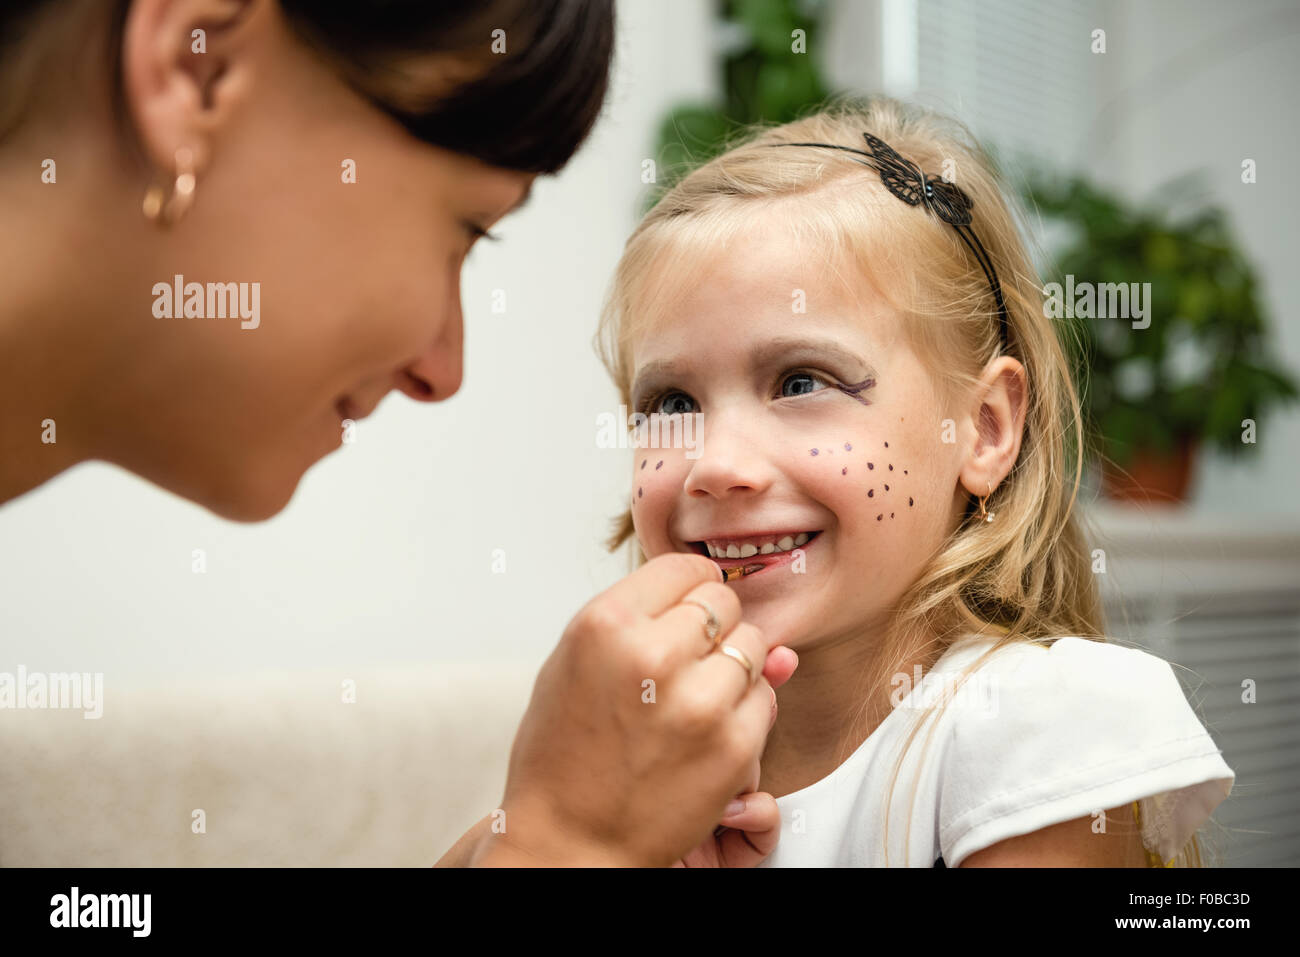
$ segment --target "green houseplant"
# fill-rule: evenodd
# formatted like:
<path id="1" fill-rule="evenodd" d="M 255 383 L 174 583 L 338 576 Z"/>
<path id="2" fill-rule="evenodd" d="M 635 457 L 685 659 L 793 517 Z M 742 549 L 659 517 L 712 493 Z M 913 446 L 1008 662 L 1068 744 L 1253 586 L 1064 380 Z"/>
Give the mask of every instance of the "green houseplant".
<path id="1" fill-rule="evenodd" d="M 1083 389 L 1088 425 L 1102 459 L 1103 488 L 1112 498 L 1182 500 L 1196 452 L 1204 444 L 1237 456 L 1253 451 L 1258 423 L 1268 409 L 1296 399 L 1296 383 L 1271 357 L 1268 340 L 1269 322 L 1260 303 L 1256 275 L 1239 249 L 1222 210 L 1204 205 L 1180 213 L 1174 197 L 1188 195 L 1194 176 L 1168 183 L 1145 204 L 1131 204 L 1078 176 L 1031 180 L 1025 198 L 1052 225 L 1066 234 L 1044 279 L 1046 290 L 1126 285 L 1141 297 L 1146 316 L 1137 318 L 1131 301 L 1128 316 L 1103 315 L 1094 303 L 1061 318 Z M 1053 315 L 1060 303 L 1048 301 L 1044 307 Z"/>
<path id="2" fill-rule="evenodd" d="M 826 99 L 829 93 L 812 52 L 818 48 L 819 22 L 825 0 L 724 0 L 719 5 L 719 34 L 725 41 L 721 60 L 723 99 L 717 103 L 691 103 L 674 107 L 661 123 L 657 138 L 658 188 L 648 199 L 649 204 L 691 169 L 723 151 L 730 136 L 753 123 L 782 123 L 791 121 Z"/>

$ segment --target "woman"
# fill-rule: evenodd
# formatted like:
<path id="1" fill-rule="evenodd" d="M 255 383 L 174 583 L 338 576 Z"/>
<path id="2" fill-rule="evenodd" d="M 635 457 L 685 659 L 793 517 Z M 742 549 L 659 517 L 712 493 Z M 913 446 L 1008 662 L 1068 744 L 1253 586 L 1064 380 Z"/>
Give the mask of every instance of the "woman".
<path id="1" fill-rule="evenodd" d="M 306 469 L 340 444 L 343 420 L 364 417 L 394 388 L 424 403 L 446 400 L 461 386 L 463 333 L 458 274 L 473 241 L 525 200 L 535 175 L 559 170 L 587 136 L 605 95 L 614 21 L 608 0 L 385 3 L 383 12 L 305 0 L 51 0 L 6 6 L 0 53 L 0 253 L 8 275 L 0 290 L 0 504 L 84 460 L 112 461 L 233 521 L 265 520 L 285 507 Z M 752 791 L 779 684 L 793 671 L 795 657 L 740 621 L 740 606 L 712 561 L 679 554 L 650 564 L 588 603 L 570 625 L 541 672 L 514 746 L 504 800 L 505 834 L 480 824 L 444 858 L 444 863 L 671 863 L 705 842 L 734 794 Z M 772 820 L 776 805 L 763 794 L 736 827 Z M 714 618 L 723 638 L 746 659 L 711 653 Z M 657 681 L 657 707 L 642 704 L 641 681 Z"/>

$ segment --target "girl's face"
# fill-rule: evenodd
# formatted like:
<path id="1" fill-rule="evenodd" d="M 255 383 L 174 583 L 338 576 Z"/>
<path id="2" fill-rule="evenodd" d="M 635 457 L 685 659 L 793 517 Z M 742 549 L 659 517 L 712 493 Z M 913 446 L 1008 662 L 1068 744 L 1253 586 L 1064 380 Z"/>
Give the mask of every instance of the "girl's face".
<path id="1" fill-rule="evenodd" d="M 648 558 L 671 551 L 711 552 L 723 567 L 759 563 L 766 567 L 734 583 L 746 618 L 782 644 L 799 649 L 853 638 L 879 627 L 952 526 L 966 498 L 958 487 L 959 452 L 928 375 L 904 340 L 898 318 L 878 296 L 864 288 L 857 298 L 827 282 L 826 263 L 800 262 L 792 245 L 777 229 L 765 229 L 732 245 L 694 288 L 686 289 L 658 323 L 633 343 L 633 409 L 648 413 L 701 413 L 694 448 L 640 448 L 635 455 L 631 502 L 636 535 Z M 801 292 L 807 311 L 795 311 Z"/>

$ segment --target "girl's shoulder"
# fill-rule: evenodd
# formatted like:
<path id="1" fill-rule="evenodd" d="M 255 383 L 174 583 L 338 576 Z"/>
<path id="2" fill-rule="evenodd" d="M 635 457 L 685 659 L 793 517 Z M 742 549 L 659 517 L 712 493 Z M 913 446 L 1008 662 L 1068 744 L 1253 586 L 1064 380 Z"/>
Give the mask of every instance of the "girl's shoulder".
<path id="1" fill-rule="evenodd" d="M 992 650 L 997 643 L 992 639 L 970 638 L 953 644 L 935 665 L 935 672 L 953 676 L 975 665 L 975 672 L 988 680 L 995 678 L 1013 688 L 1042 693 L 1054 688 L 1075 695 L 1082 693 L 1127 696 L 1138 690 L 1150 692 L 1153 684 L 1166 693 L 1172 687 L 1182 697 L 1173 669 L 1167 661 L 1143 649 L 1121 645 L 1109 640 L 1072 636 L 1016 640 Z"/>
<path id="2" fill-rule="evenodd" d="M 1028 735 L 1028 740 L 1056 741 L 1082 733 L 1116 747 L 1142 747 L 1157 739 L 1181 739 L 1206 733 L 1194 713 L 1169 662 L 1145 650 L 1084 637 L 1064 636 L 1051 639 L 1020 640 L 995 648 L 995 641 L 982 639 L 955 644 L 932 669 L 938 684 L 952 689 L 953 699 L 962 694 L 961 676 L 974 685 L 964 693 L 967 703 L 977 703 L 989 723 L 954 722 L 953 734 L 975 743 L 993 737 Z"/>
<path id="3" fill-rule="evenodd" d="M 968 670 L 973 685 L 961 706 L 944 718 L 941 829 L 947 844 L 961 845 L 958 858 L 987 842 L 1162 793 L 1179 791 L 1188 812 L 1161 848 L 1180 839 L 1228 793 L 1234 775 L 1189 703 L 1169 662 L 1138 648 L 1074 636 L 1015 642 L 988 653 L 995 643 L 983 639 L 955 644 L 934 668 L 942 689 L 953 689 L 953 702 L 961 696 L 957 679 Z"/>

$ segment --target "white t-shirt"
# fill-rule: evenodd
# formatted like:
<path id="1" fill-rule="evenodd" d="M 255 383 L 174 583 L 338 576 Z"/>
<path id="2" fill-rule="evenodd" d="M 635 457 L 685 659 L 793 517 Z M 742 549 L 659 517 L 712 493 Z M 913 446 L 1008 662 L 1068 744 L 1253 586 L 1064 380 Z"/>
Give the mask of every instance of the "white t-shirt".
<path id="1" fill-rule="evenodd" d="M 1168 662 L 1143 651 L 1077 637 L 1062 637 L 1048 644 L 1019 642 L 997 652 L 957 691 L 955 679 L 993 644 L 989 639 L 969 639 L 952 645 L 919 684 L 897 684 L 894 709 L 870 736 L 829 776 L 776 800 L 783 819 L 779 845 L 760 867 L 885 866 L 885 805 L 899 753 L 926 706 L 955 693 L 942 715 L 922 726 L 906 755 L 893 788 L 888 821 L 888 866 L 932 867 L 941 856 L 946 866 L 957 867 L 968 855 L 1008 838 L 1140 800 L 1144 844 L 1164 861 L 1170 860 L 1229 793 L 1235 776 L 1187 701 Z M 915 802 L 907 819 L 915 781 Z"/>

